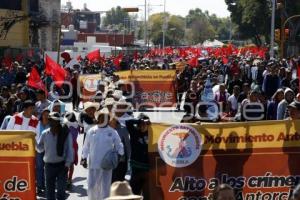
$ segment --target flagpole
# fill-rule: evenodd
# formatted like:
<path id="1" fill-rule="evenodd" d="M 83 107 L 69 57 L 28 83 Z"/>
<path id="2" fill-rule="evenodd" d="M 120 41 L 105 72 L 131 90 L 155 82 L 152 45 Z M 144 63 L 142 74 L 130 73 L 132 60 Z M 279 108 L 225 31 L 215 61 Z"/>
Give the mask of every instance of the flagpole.
<path id="1" fill-rule="evenodd" d="M 163 16 L 164 14 L 163 23 L 163 42 L 162 40 L 163 44 L 163 46 L 162 44 L 163 48 L 163 56 L 165 56 L 165 41 L 166 27 L 166 0 L 164 0 L 164 12 Z"/>

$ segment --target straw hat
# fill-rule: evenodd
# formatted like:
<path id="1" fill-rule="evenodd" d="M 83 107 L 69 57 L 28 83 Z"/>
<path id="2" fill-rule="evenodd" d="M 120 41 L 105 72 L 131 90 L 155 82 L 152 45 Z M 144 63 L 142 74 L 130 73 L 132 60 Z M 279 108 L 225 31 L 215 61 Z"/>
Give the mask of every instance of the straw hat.
<path id="1" fill-rule="evenodd" d="M 124 93 L 120 90 L 115 90 L 113 94 L 113 97 L 119 100 L 120 99 L 122 98 L 123 94 Z"/>
<path id="2" fill-rule="evenodd" d="M 84 104 L 84 108 L 85 112 L 88 108 L 95 108 L 97 111 L 99 108 L 99 104 L 98 103 L 90 102 L 85 102 Z"/>
<path id="3" fill-rule="evenodd" d="M 130 186 L 128 183 L 129 182 L 123 181 L 124 182 L 117 181 L 119 182 L 114 182 L 111 186 L 110 197 L 109 197 L 104 200 L 142 200 L 143 198 L 143 197 L 138 195 L 134 195 Z"/>
<path id="4" fill-rule="evenodd" d="M 102 115 L 109 115 L 109 110 L 106 108 L 104 108 L 99 111 L 95 112 L 95 114 L 94 115 L 96 120 L 98 120 L 99 116 Z"/>
<path id="5" fill-rule="evenodd" d="M 115 100 L 112 98 L 106 98 L 104 102 L 104 106 L 111 106 L 115 104 Z"/>

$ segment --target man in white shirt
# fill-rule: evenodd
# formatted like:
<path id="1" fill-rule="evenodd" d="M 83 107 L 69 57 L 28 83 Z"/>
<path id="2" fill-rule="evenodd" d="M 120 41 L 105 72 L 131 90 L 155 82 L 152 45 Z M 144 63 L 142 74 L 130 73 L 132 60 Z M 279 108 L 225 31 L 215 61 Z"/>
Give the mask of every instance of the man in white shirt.
<path id="1" fill-rule="evenodd" d="M 39 121 L 33 114 L 35 108 L 35 104 L 30 100 L 26 100 L 23 105 L 23 112 L 17 114 L 11 117 L 7 126 L 6 130 L 22 130 L 33 131 L 35 134 L 36 132 L 36 141 L 37 141 L 39 133 L 38 126 Z"/>
<path id="2" fill-rule="evenodd" d="M 126 102 L 126 100 L 122 99 L 120 99 L 115 105 L 113 110 L 114 112 L 114 114 L 117 119 L 122 126 L 126 126 L 125 122 L 128 120 L 133 119 L 133 116 L 128 114 L 129 108 L 131 107 L 130 103 Z"/>
<path id="3" fill-rule="evenodd" d="M 240 92 L 240 87 L 236 85 L 236 87 L 235 85 L 233 89 L 233 93 L 228 99 L 228 110 L 229 108 L 230 117 L 234 117 L 236 114 L 238 110 L 238 99 Z"/>
<path id="4" fill-rule="evenodd" d="M 83 147 L 81 164 L 86 168 L 87 166 L 87 157 L 88 159 L 89 168 L 88 179 L 88 200 L 94 200 L 98 199 L 102 200 L 109 197 L 110 188 L 112 177 L 112 170 L 105 170 L 101 167 L 105 154 L 113 148 L 117 151 L 119 155 L 124 155 L 124 147 L 118 134 L 116 130 L 108 126 L 109 120 L 109 113 L 106 111 L 100 111 L 95 114 L 96 119 L 98 120 L 98 124 L 90 129 L 87 134 L 85 142 Z"/>

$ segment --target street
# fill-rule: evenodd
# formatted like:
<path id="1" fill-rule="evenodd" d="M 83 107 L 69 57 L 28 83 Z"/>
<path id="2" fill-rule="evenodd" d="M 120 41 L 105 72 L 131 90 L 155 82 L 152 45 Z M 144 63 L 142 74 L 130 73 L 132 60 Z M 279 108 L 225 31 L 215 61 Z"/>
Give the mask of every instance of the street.
<path id="1" fill-rule="evenodd" d="M 87 198 L 87 180 L 88 170 L 79 165 L 75 166 L 73 178 L 72 186 L 68 191 L 67 189 L 68 200 L 86 200 Z M 169 108 L 161 108 L 159 109 L 163 112 L 145 112 L 150 118 L 152 123 L 176 123 L 180 122 L 181 119 L 184 114 L 183 112 L 178 112 Z M 82 153 L 83 139 L 83 134 L 80 134 L 78 138 L 79 149 L 78 154 L 80 160 L 81 151 Z M 71 110 L 72 112 L 72 104 L 67 102 L 66 106 L 66 110 L 70 112 Z M 37 200 L 45 200 L 45 198 L 43 197 L 38 197 Z M 141 113 L 139 112 L 135 112 L 134 115 L 136 117 Z"/>

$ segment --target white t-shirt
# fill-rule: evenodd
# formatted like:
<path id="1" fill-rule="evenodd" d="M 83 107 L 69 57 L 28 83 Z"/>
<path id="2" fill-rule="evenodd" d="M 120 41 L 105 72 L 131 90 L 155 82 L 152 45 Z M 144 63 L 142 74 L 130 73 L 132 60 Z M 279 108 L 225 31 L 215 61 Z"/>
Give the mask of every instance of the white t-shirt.
<path id="1" fill-rule="evenodd" d="M 253 66 L 251 69 L 251 74 L 252 80 L 257 80 L 258 67 L 257 66 Z"/>
<path id="2" fill-rule="evenodd" d="M 102 128 L 98 127 L 98 125 L 94 125 L 87 133 L 82 152 L 82 158 L 89 158 L 89 169 L 100 169 L 101 163 L 103 158 L 106 153 L 114 147 L 116 151 L 117 151 L 119 155 L 124 155 L 124 147 L 118 134 L 117 131 L 109 126 Z"/>
<path id="3" fill-rule="evenodd" d="M 23 112 L 20 113 L 15 115 L 11 117 L 6 128 L 6 130 L 22 130 L 33 131 L 36 135 L 36 140 L 38 140 L 39 132 L 39 128 L 38 130 L 39 124 L 39 122 L 37 118 L 33 116 L 30 118 L 25 117 L 23 114 Z"/>
<path id="4" fill-rule="evenodd" d="M 232 95 L 228 98 L 228 102 L 232 103 L 231 104 L 231 109 L 234 110 L 238 110 L 238 98 L 233 95 Z"/>

